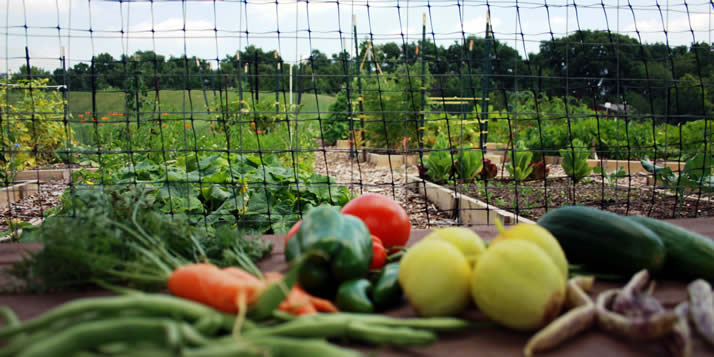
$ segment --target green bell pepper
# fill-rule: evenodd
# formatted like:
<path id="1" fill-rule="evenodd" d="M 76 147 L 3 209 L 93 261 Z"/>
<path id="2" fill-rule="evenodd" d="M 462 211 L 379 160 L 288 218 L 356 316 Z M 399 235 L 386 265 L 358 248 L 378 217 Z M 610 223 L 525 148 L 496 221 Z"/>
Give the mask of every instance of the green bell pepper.
<path id="1" fill-rule="evenodd" d="M 374 311 L 374 307 L 369 298 L 369 294 L 372 286 L 372 283 L 368 280 L 363 278 L 345 281 L 338 288 L 335 302 L 340 311 L 363 313 L 371 313 Z"/>
<path id="2" fill-rule="evenodd" d="M 344 281 L 361 278 L 367 274 L 372 258 L 372 242 L 368 228 L 359 218 L 349 215 L 342 215 L 338 209 L 332 206 L 323 205 L 309 210 L 304 217 L 299 230 L 288 242 L 285 249 L 286 261 L 291 262 L 308 251 L 313 253 L 300 271 L 298 281 L 301 287 L 314 294 L 326 296 L 333 294 L 335 287 Z"/>
<path id="3" fill-rule="evenodd" d="M 399 262 L 391 263 L 385 266 L 382 273 L 374 286 L 372 294 L 372 300 L 375 306 L 379 309 L 384 309 L 392 307 L 398 304 L 401 302 L 402 296 L 402 290 L 398 280 L 399 272 Z"/>

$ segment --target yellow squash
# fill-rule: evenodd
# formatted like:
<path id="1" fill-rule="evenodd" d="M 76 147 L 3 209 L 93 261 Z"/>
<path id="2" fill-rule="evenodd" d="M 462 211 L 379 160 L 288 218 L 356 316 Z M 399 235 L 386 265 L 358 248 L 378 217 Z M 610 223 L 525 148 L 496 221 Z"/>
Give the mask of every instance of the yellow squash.
<path id="1" fill-rule="evenodd" d="M 505 231 L 498 221 L 499 235 L 490 242 L 490 246 L 505 240 L 515 239 L 528 241 L 535 244 L 545 251 L 549 255 L 560 271 L 566 281 L 568 277 L 568 263 L 564 251 L 555 237 L 546 229 L 536 224 L 520 223 Z"/>
<path id="2" fill-rule="evenodd" d="M 557 266 L 546 252 L 536 245 L 528 241 L 508 239 L 490 246 L 480 257 L 472 276 L 471 287 L 474 300 L 479 309 L 493 320 L 509 328 L 527 331 L 539 329 L 558 316 L 564 303 L 566 288 L 566 280 Z"/>
<path id="3" fill-rule="evenodd" d="M 405 295 L 414 309 L 422 316 L 445 316 L 461 313 L 471 300 L 470 291 L 470 281 L 472 270 L 467 260 L 458 248 L 447 242 L 435 239 L 429 239 L 421 241 L 410 248 L 401 260 L 399 272 L 399 281 Z"/>

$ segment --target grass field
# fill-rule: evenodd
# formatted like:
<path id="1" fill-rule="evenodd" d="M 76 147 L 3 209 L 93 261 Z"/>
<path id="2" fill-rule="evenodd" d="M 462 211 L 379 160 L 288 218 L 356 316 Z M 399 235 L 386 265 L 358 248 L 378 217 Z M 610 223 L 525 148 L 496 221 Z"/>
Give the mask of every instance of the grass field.
<path id="1" fill-rule="evenodd" d="M 212 91 L 207 91 L 204 99 L 204 92 L 197 90 L 188 91 L 174 90 L 164 90 L 159 92 L 159 101 L 160 107 L 159 111 L 173 113 L 193 112 L 195 117 L 208 114 L 207 106 L 213 106 L 220 94 Z M 125 112 L 125 99 L 124 92 L 118 91 L 103 91 L 97 92 L 94 100 L 96 107 L 95 111 L 101 115 L 102 113 Z M 330 104 L 334 103 L 336 97 L 327 95 L 303 94 L 301 99 L 303 106 L 300 112 L 313 116 L 318 110 L 318 103 L 320 112 L 327 112 Z M 92 92 L 71 92 L 69 96 L 69 110 L 73 113 L 79 113 L 92 112 Z M 238 92 L 229 92 L 229 101 L 238 100 L 239 96 Z M 274 93 L 266 92 L 260 94 L 260 98 L 274 98 Z M 149 97 L 152 101 L 156 93 L 149 91 Z M 293 93 L 293 102 L 297 103 L 297 95 Z M 283 103 L 285 99 L 281 93 L 279 102 Z"/>

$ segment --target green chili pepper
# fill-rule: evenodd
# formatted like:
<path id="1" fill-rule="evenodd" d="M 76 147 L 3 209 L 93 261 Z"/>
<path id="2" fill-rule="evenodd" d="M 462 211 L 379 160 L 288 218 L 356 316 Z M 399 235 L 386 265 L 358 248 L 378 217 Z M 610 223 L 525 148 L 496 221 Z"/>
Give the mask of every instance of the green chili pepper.
<path id="1" fill-rule="evenodd" d="M 369 298 L 369 295 L 372 285 L 370 281 L 366 279 L 347 280 L 341 284 L 338 289 L 336 299 L 336 306 L 342 311 L 366 313 L 370 313 L 374 311 L 374 307 Z"/>
<path id="2" fill-rule="evenodd" d="M 375 284 L 372 295 L 372 300 L 375 306 L 379 309 L 387 309 L 400 303 L 402 298 L 402 290 L 398 280 L 399 272 L 399 262 L 396 263 L 391 263 L 385 266 L 381 275 Z"/>
<path id="3" fill-rule="evenodd" d="M 328 296 L 334 294 L 334 289 L 340 282 L 363 277 L 368 272 L 372 257 L 372 242 L 368 228 L 359 218 L 349 215 L 342 215 L 336 207 L 324 205 L 309 210 L 303 218 L 303 222 L 295 236 L 288 241 L 285 251 L 286 261 L 291 262 L 309 250 L 316 253 L 307 260 L 299 275 L 298 281 L 301 287 L 314 294 Z"/>

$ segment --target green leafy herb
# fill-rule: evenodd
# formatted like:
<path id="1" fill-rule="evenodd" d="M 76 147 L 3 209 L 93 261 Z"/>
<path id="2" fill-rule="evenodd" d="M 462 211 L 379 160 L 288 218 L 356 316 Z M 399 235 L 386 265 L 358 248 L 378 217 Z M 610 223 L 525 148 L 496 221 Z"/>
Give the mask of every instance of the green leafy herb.
<path id="1" fill-rule="evenodd" d="M 560 151 L 560 155 L 563 159 L 562 166 L 566 174 L 576 183 L 581 181 L 590 174 L 592 170 L 589 166 L 587 162 L 589 155 L 589 151 L 586 145 L 576 138 L 572 142 L 572 148 L 562 149 Z"/>
<path id="2" fill-rule="evenodd" d="M 440 134 L 434 144 L 430 153 L 427 157 L 425 163 L 428 177 L 433 181 L 437 183 L 443 182 L 449 178 L 453 165 L 453 161 L 450 152 L 447 150 L 449 146 L 445 135 Z"/>
<path id="3" fill-rule="evenodd" d="M 593 172 L 601 174 L 604 178 L 608 180 L 608 181 L 611 186 L 615 184 L 618 179 L 625 178 L 627 177 L 627 171 L 625 171 L 624 167 L 618 167 L 618 169 L 609 173 L 609 175 L 602 167 L 598 166 L 592 169 Z"/>
<path id="4" fill-rule="evenodd" d="M 258 238 L 249 238 L 230 225 L 224 224 L 216 227 L 193 224 L 189 216 L 184 213 L 169 215 L 154 209 L 159 197 L 155 188 L 129 186 L 123 189 L 107 190 L 89 186 L 80 186 L 63 197 L 63 206 L 55 216 L 48 217 L 41 226 L 24 230 L 21 241 L 34 241 L 43 243 L 43 249 L 14 265 L 10 273 L 24 281 L 30 291 L 49 291 L 88 285 L 97 279 L 110 283 L 126 283 L 147 288 L 164 287 L 167 272 L 180 265 L 192 262 L 206 261 L 222 266 L 240 264 L 235 255 L 246 255 L 254 262 L 265 256 L 272 248 L 271 244 Z"/>
<path id="5" fill-rule="evenodd" d="M 533 153 L 529 151 L 524 142 L 519 140 L 516 145 L 511 154 L 511 162 L 505 166 L 511 176 L 511 177 L 518 181 L 523 181 L 530 175 L 533 170 L 533 166 L 531 163 L 533 157 Z"/>
<path id="6" fill-rule="evenodd" d="M 464 146 L 462 146 L 457 157 L 456 167 L 456 171 L 462 181 L 468 183 L 473 181 L 483 168 L 483 163 L 481 151 Z"/>

